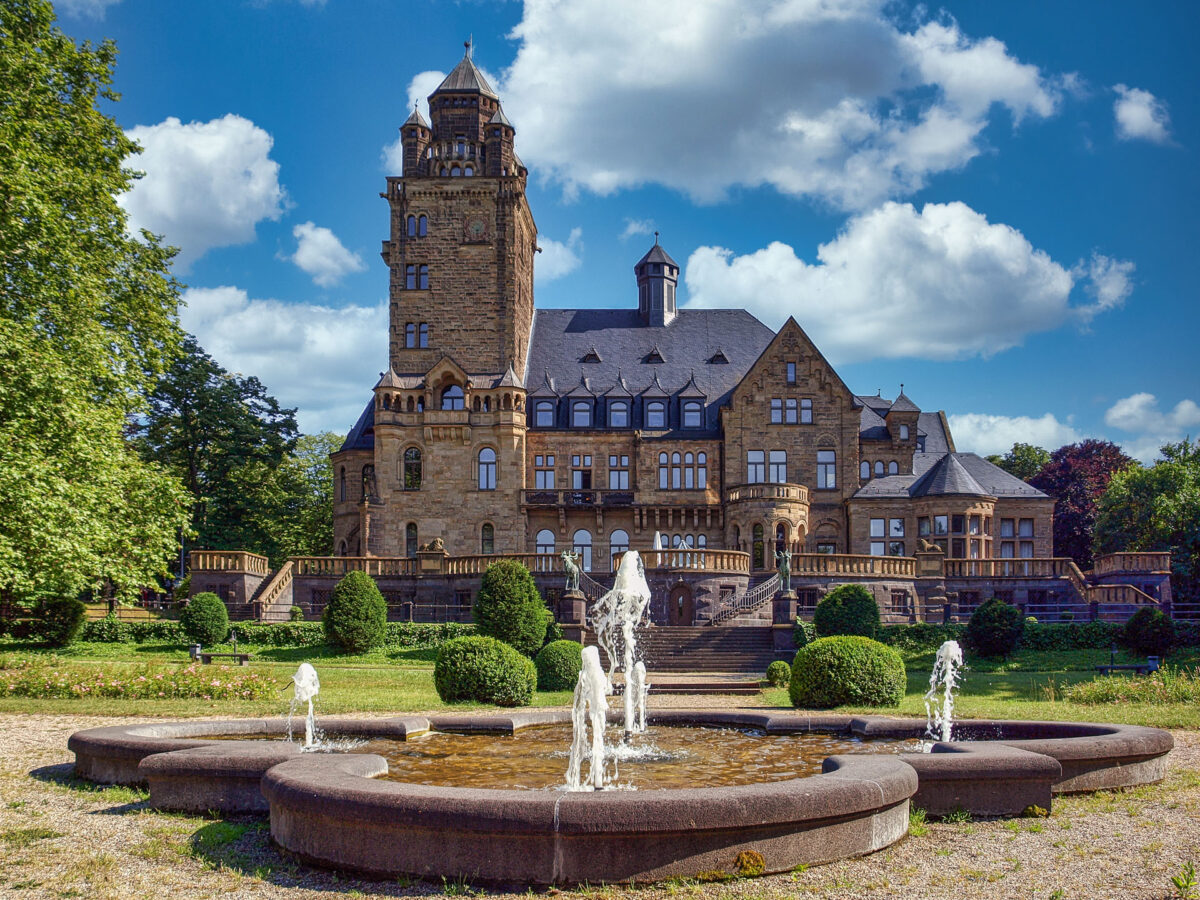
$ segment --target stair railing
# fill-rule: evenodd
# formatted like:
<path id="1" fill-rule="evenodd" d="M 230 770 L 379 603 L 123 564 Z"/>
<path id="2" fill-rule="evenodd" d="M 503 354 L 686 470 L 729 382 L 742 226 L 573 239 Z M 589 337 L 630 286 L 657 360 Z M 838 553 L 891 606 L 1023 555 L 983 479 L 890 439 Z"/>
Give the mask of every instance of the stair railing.
<path id="1" fill-rule="evenodd" d="M 719 604 L 710 617 L 709 625 L 715 625 L 741 614 L 755 610 L 760 607 L 780 590 L 781 582 L 781 576 L 777 573 L 754 588 L 735 596 Z"/>

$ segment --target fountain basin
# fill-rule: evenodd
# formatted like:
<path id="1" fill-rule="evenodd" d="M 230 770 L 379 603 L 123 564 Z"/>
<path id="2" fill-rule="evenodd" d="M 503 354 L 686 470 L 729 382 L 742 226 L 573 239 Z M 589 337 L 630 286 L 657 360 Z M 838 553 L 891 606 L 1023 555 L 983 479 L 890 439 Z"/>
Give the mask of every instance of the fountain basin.
<path id="1" fill-rule="evenodd" d="M 1049 810 L 1053 794 L 1154 782 L 1162 779 L 1173 740 L 1168 732 L 1136 726 L 1041 722 L 969 721 L 955 724 L 955 736 L 974 740 L 934 744 L 930 753 L 841 755 L 827 759 L 819 776 L 733 787 L 581 793 L 460 788 L 379 780 L 387 762 L 369 754 L 295 753 L 272 742 L 205 741 L 206 736 L 284 734 L 285 724 L 279 719 L 118 726 L 75 733 L 70 741 L 80 776 L 104 782 L 149 783 L 154 807 L 196 810 L 269 810 L 273 838 L 282 847 L 310 863 L 382 876 L 460 877 L 499 884 L 567 884 L 585 881 L 643 881 L 731 870 L 740 850 L 761 852 L 769 872 L 872 852 L 906 834 L 909 801 L 936 815 L 960 809 L 978 815 L 1012 815 L 1033 804 Z M 650 724 L 752 728 L 771 734 L 831 732 L 871 737 L 921 738 L 925 724 L 919 720 L 769 711 L 667 710 L 650 714 Z M 331 734 L 401 739 L 431 730 L 511 734 L 525 727 L 570 720 L 567 710 L 531 710 L 499 715 L 459 714 L 378 719 L 321 719 Z"/>

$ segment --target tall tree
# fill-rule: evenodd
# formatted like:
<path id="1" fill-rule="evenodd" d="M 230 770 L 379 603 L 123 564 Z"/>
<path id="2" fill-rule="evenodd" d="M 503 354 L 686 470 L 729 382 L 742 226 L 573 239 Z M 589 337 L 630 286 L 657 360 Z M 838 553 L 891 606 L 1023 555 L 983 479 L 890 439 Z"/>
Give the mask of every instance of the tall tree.
<path id="1" fill-rule="evenodd" d="M 987 460 L 1022 480 L 1028 481 L 1038 474 L 1044 466 L 1052 458 L 1050 452 L 1036 445 L 1017 442 L 1013 444 L 1011 450 L 1003 455 L 988 455 Z"/>
<path id="2" fill-rule="evenodd" d="M 1097 505 L 1094 545 L 1096 553 L 1123 551 L 1172 551 L 1172 592 L 1177 600 L 1193 603 L 1200 602 L 1200 444 L 1185 441 L 1161 447 L 1162 458 L 1148 468 L 1134 464 L 1115 474 Z"/>
<path id="3" fill-rule="evenodd" d="M 54 26 L 53 7 L 45 0 L 0 1 L 0 285 L 0 565 L 0 594 L 25 603 L 47 595 L 72 594 L 107 580 L 126 595 L 151 582 L 171 556 L 187 513 L 182 488 L 162 467 L 140 460 L 124 440 L 126 420 L 140 409 L 144 393 L 176 351 L 179 338 L 176 316 L 179 286 L 168 274 L 173 251 L 145 233 L 140 241 L 126 233 L 126 216 L 114 198 L 130 188 L 134 176 L 122 163 L 137 148 L 96 103 L 119 98 L 110 88 L 116 49 L 111 42 L 77 45 Z"/>
<path id="4" fill-rule="evenodd" d="M 1061 447 L 1053 452 L 1049 462 L 1028 482 L 1055 499 L 1054 518 L 1054 556 L 1073 558 L 1081 568 L 1090 568 L 1093 560 L 1092 544 L 1096 514 L 1096 502 L 1106 489 L 1112 476 L 1134 461 L 1111 442 L 1090 439 L 1082 442 Z"/>
<path id="5" fill-rule="evenodd" d="M 286 457 L 279 470 L 280 492 L 285 505 L 279 517 L 281 532 L 277 541 L 287 555 L 330 555 L 333 551 L 333 470 L 329 457 L 344 443 L 344 436 L 330 432 L 322 432 L 317 434 L 300 436 L 293 451 Z"/>
<path id="6" fill-rule="evenodd" d="M 143 455 L 177 473 L 193 497 L 192 520 L 196 546 L 211 549 L 245 550 L 260 553 L 277 562 L 288 551 L 281 543 L 277 519 L 286 505 L 279 469 L 297 441 L 294 409 L 282 409 L 257 378 L 230 374 L 212 359 L 191 336 L 184 337 L 182 352 L 160 379 L 150 395 L 148 412 L 139 433 Z"/>

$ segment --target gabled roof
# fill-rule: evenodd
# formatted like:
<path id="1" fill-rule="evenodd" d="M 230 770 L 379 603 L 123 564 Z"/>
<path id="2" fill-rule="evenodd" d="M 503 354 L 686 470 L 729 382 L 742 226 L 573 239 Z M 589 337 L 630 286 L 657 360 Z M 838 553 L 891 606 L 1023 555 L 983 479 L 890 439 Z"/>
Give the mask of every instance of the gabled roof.
<path id="1" fill-rule="evenodd" d="M 498 100 L 498 96 L 474 64 L 470 54 L 470 44 L 463 58 L 430 96 L 445 92 L 474 92 Z"/>
<path id="2" fill-rule="evenodd" d="M 604 392 L 603 396 L 623 396 L 632 397 L 633 395 L 626 382 L 622 373 L 618 369 L 617 378 L 613 385 L 608 390 Z"/>
<path id="3" fill-rule="evenodd" d="M 920 412 L 920 409 L 904 393 L 902 389 L 899 395 L 890 407 L 889 412 Z"/>
<path id="4" fill-rule="evenodd" d="M 529 391 L 530 395 L 547 396 L 557 396 L 558 392 L 553 379 L 550 374 L 548 369 L 543 369 L 541 381 L 533 389 Z"/>
<path id="5" fill-rule="evenodd" d="M 502 108 L 498 108 L 496 112 L 489 121 L 488 124 L 498 124 L 512 128 L 514 127 L 503 112 Z"/>
<path id="6" fill-rule="evenodd" d="M 592 388 L 587 376 L 581 373 L 578 384 L 568 392 L 566 396 L 583 396 L 596 397 L 596 392 Z"/>
<path id="7" fill-rule="evenodd" d="M 696 382 L 695 370 L 693 369 L 690 377 L 688 381 L 677 393 L 681 396 L 697 397 L 704 398 L 706 395 Z"/>

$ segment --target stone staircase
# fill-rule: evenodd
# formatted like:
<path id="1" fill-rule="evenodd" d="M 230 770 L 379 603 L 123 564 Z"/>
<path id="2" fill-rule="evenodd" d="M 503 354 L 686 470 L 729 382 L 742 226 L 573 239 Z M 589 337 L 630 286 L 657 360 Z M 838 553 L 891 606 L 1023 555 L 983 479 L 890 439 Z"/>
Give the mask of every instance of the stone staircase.
<path id="1" fill-rule="evenodd" d="M 651 672 L 709 673 L 744 673 L 761 677 L 771 662 L 778 658 L 773 649 L 772 628 L 764 627 L 658 626 L 640 629 L 637 636 L 647 670 Z M 595 635 L 590 631 L 585 633 L 585 644 L 595 644 Z M 602 660 L 607 664 L 605 654 L 601 651 Z"/>

